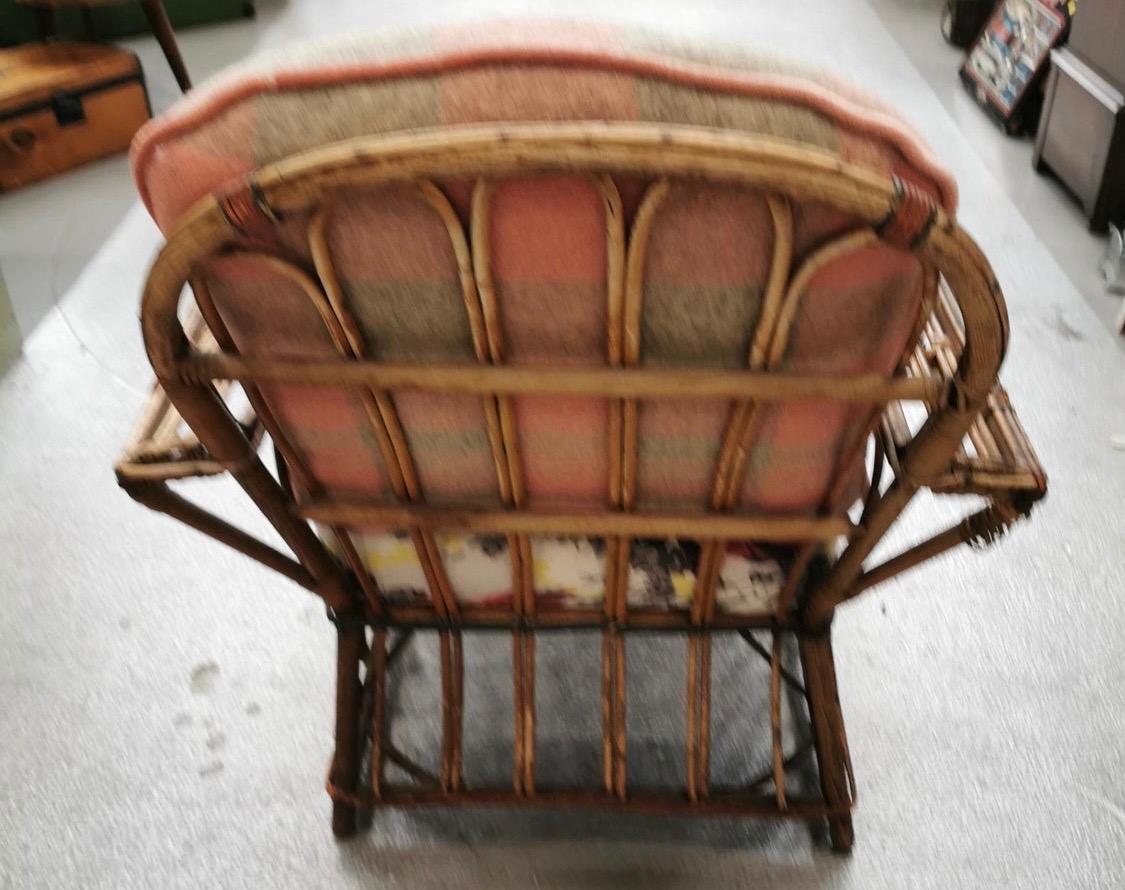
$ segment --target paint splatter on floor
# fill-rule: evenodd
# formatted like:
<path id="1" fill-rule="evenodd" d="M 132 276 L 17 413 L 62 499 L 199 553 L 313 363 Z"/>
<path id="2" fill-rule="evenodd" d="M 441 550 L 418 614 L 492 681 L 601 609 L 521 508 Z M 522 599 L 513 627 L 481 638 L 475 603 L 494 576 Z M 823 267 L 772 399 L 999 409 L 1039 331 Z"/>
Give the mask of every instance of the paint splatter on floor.
<path id="1" fill-rule="evenodd" d="M 211 660 L 195 666 L 190 675 L 190 683 L 192 692 L 196 694 L 206 694 L 213 690 L 220 671 L 219 665 Z"/>

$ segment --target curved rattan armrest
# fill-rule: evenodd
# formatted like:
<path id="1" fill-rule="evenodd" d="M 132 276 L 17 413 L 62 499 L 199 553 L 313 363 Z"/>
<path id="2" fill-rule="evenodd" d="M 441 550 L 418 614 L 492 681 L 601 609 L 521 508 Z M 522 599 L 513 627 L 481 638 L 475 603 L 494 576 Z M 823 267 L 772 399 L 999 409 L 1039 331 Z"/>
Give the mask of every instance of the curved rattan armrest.
<path id="1" fill-rule="evenodd" d="M 985 498 L 985 505 L 956 524 L 873 567 L 865 567 L 838 602 L 850 600 L 872 587 L 947 551 L 964 544 L 975 547 L 991 544 L 1019 520 L 1028 517 L 1035 504 L 1046 495 L 1046 476 L 1014 411 L 1003 388 L 997 384 L 946 470 L 931 478 L 911 481 L 918 487 L 925 487 L 937 494 L 974 495 Z M 879 455 L 885 457 L 896 477 L 902 478 L 901 456 L 908 448 L 913 435 L 900 403 L 891 403 L 883 417 Z"/>
<path id="2" fill-rule="evenodd" d="M 1029 515 L 1035 504 L 1045 496 L 1048 483 L 1043 469 L 1003 387 L 996 383 L 945 468 L 925 478 L 910 478 L 903 463 L 920 426 L 943 405 L 925 404 L 922 418 L 908 418 L 902 402 L 889 402 L 879 425 L 877 463 L 884 458 L 898 481 L 914 488 L 925 488 L 937 494 L 974 495 L 984 499 L 984 506 L 956 524 L 873 567 L 865 567 L 838 602 L 850 600 L 866 590 L 959 545 L 981 546 L 989 544 L 1004 534 L 1010 526 Z M 951 380 L 965 346 L 965 334 L 957 304 L 946 283 L 941 280 L 933 311 L 924 329 L 922 339 L 905 367 L 909 376 Z M 876 485 L 871 498 L 879 496 Z"/>
<path id="3" fill-rule="evenodd" d="M 186 423 L 159 383 L 155 383 L 142 412 L 115 468 L 117 476 L 123 486 L 220 475 L 227 469 L 212 456 Z M 184 324 L 191 342 L 199 349 L 215 349 L 215 339 L 197 311 L 193 309 L 192 315 Z M 250 406 L 240 411 L 239 422 L 246 436 L 257 447 L 264 429 Z M 216 384 L 220 396 L 226 396 L 232 387 L 228 381 Z"/>
<path id="4" fill-rule="evenodd" d="M 118 483 L 133 499 L 155 511 L 167 514 L 217 540 L 231 546 L 306 588 L 315 589 L 316 585 L 304 567 L 290 557 L 177 494 L 168 483 L 179 480 L 219 476 L 229 471 L 230 467 L 214 458 L 192 431 L 160 384 L 155 383 L 140 417 L 115 468 Z M 185 331 L 196 348 L 215 348 L 215 340 L 199 313 L 194 311 L 185 324 Z M 258 450 L 264 429 L 253 409 L 246 407 L 237 422 L 252 449 Z M 229 395 L 233 384 L 223 381 L 214 387 L 221 398 Z"/>
<path id="5" fill-rule="evenodd" d="M 973 494 L 996 500 L 1006 500 L 1019 505 L 1019 513 L 1026 513 L 1033 503 L 1045 495 L 1047 486 L 1045 473 L 1003 387 L 997 383 L 988 396 L 984 406 L 946 468 L 938 474 L 917 482 L 938 494 Z M 942 280 L 934 310 L 926 326 L 923 339 L 908 363 L 907 371 L 911 376 L 948 378 L 956 367 L 965 343 L 965 336 L 955 300 Z M 881 430 L 888 459 L 897 472 L 898 459 L 915 437 L 900 402 L 890 402 L 884 416 Z"/>
<path id="6" fill-rule="evenodd" d="M 945 471 L 937 476 L 923 481 L 926 488 L 938 494 L 973 494 L 995 499 L 1003 498 L 1029 506 L 1047 494 L 1046 476 L 1003 387 L 997 385 L 988 398 L 988 402 Z M 901 406 L 896 403 L 889 408 L 883 418 L 882 433 L 888 458 L 893 462 L 910 441 L 911 433 Z"/>

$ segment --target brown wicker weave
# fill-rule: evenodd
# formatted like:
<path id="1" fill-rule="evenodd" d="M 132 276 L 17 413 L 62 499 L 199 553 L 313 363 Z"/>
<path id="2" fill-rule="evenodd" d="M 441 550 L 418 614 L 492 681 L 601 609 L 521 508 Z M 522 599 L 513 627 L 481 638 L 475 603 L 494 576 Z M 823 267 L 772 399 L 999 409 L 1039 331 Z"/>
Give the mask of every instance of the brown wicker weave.
<path id="1" fill-rule="evenodd" d="M 831 626 L 835 608 L 866 589 L 959 544 L 990 543 L 1045 494 L 1045 476 L 996 379 L 1008 338 L 1005 303 L 987 262 L 969 237 L 921 192 L 827 154 L 764 138 L 660 125 L 561 123 L 472 127 L 365 139 L 318 150 L 259 171 L 237 189 L 205 199 L 186 215 L 158 257 L 145 290 L 142 319 L 147 350 L 161 386 L 117 476 L 138 501 L 181 520 L 280 572 L 324 599 L 338 632 L 336 747 L 329 778 L 337 835 L 353 833 L 358 811 L 383 806 L 473 803 L 597 807 L 646 812 L 827 818 L 834 849 L 851 848 L 854 788 L 832 657 Z M 501 365 L 397 365 L 368 360 L 358 348 L 331 360 L 282 360 L 236 354 L 202 285 L 194 293 L 219 348 L 187 338 L 176 313 L 182 289 L 206 257 L 250 243 L 278 220 L 312 212 L 312 251 L 317 254 L 317 209 L 374 184 L 472 176 L 484 182 L 548 171 L 636 173 L 651 179 L 650 196 L 667 187 L 667 177 L 694 177 L 767 189 L 776 205 L 815 200 L 870 223 L 870 235 L 910 248 L 944 277 L 930 317 L 898 376 L 818 376 L 771 371 L 769 325 L 783 337 L 793 313 L 763 314 L 747 371 L 634 368 L 640 317 L 625 309 L 617 366 L 603 369 L 512 368 Z M 501 410 L 491 416 L 496 440 L 514 449 L 502 420 L 504 405 L 515 394 L 583 394 L 616 400 L 620 413 L 611 427 L 625 481 L 612 506 L 591 513 L 525 509 L 455 510 L 426 506 L 406 486 L 397 506 L 295 497 L 283 473 L 276 479 L 259 459 L 256 427 L 235 421 L 219 387 L 239 381 L 286 466 L 291 448 L 256 388 L 266 382 L 343 384 L 370 394 L 374 412 L 395 410 L 387 395 L 406 390 L 457 392 L 494 399 Z M 393 526 L 421 535 L 450 528 L 522 535 L 541 533 L 607 535 L 609 566 L 604 613 L 538 608 L 533 596 L 517 597 L 512 609 L 463 608 L 439 594 L 432 606 L 388 606 L 353 553 L 345 569 L 312 531 L 309 519 L 338 526 Z M 813 398 L 870 404 L 871 420 L 854 454 L 875 442 L 874 472 L 861 520 L 853 523 L 843 507 L 815 516 L 746 515 L 731 509 L 757 405 Z M 536 635 L 555 627 L 594 628 L 602 634 L 603 781 L 598 788 L 544 789 L 536 772 L 534 679 Z M 719 398 L 732 404 L 709 513 L 675 515 L 632 510 L 638 399 Z M 649 793 L 626 782 L 625 647 L 630 633 L 646 628 L 685 632 L 688 667 L 686 787 L 679 793 Z M 773 768 L 768 776 L 739 789 L 710 787 L 712 637 L 731 630 L 738 633 L 769 662 Z M 480 627 L 512 633 L 515 739 L 513 778 L 508 788 L 467 787 L 462 777 L 463 634 Z M 439 629 L 442 688 L 441 769 L 433 776 L 394 746 L 386 721 L 387 671 L 417 628 Z M 696 537 L 705 553 L 690 614 L 628 608 L 622 578 L 631 535 Z M 792 543 L 798 553 L 775 614 L 754 617 L 715 610 L 715 548 L 727 538 Z M 297 556 L 288 557 L 171 493 L 167 481 L 221 470 L 231 473 Z M 878 566 L 864 562 L 916 492 L 925 488 L 941 493 L 978 495 L 983 504 L 964 521 Z M 806 698 L 822 793 L 805 798 L 787 792 L 787 774 L 804 752 L 785 753 L 780 712 L 785 684 Z M 631 233 L 611 240 L 612 262 L 628 295 L 646 216 L 642 210 Z M 310 294 L 347 331 L 349 310 L 328 266 Z M 788 636 L 798 643 L 803 679 L 782 667 L 781 643 Z M 921 428 L 907 423 L 904 402 L 925 407 Z M 384 773 L 391 762 L 416 781 L 394 785 Z M 473 203 L 474 216 L 487 212 L 488 185 Z M 489 281 L 475 280 L 487 306 Z M 462 257 L 466 276 L 475 274 L 471 257 Z M 760 643 L 753 630 L 771 634 L 770 646 Z M 181 437 L 181 418 L 195 438 Z"/>

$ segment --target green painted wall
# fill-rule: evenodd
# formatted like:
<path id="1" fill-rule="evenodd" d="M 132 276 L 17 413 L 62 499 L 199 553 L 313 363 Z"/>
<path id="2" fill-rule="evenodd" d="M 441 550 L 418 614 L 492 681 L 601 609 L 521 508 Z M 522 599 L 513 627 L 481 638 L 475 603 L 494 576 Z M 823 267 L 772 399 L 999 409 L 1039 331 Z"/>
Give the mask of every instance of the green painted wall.
<path id="1" fill-rule="evenodd" d="M 254 0 L 165 0 L 165 6 L 175 28 L 253 16 L 254 12 Z M 137 2 L 126 2 L 121 4 L 94 8 L 91 11 L 98 39 L 107 39 L 148 32 L 147 21 Z M 10 46 L 34 40 L 36 36 L 33 11 L 29 7 L 18 5 L 12 0 L 0 0 L 0 46 Z M 60 8 L 57 12 L 60 31 L 64 36 L 74 39 L 88 39 L 80 10 L 76 8 Z"/>

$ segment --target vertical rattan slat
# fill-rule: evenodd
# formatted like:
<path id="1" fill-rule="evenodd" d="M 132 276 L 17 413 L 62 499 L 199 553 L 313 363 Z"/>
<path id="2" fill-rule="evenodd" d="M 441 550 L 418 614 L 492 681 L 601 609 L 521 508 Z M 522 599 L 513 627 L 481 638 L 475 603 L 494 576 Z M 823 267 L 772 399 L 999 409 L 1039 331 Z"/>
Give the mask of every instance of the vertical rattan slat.
<path id="1" fill-rule="evenodd" d="M 460 786 L 463 663 L 459 631 L 439 631 L 442 687 L 442 733 L 441 784 L 448 791 L 456 791 Z M 411 454 L 392 397 L 387 393 L 369 388 L 364 395 L 365 406 L 375 434 L 380 444 L 393 488 L 400 498 L 415 502 L 424 500 Z M 356 358 L 367 358 L 369 348 L 337 273 L 326 231 L 333 205 L 324 203 L 312 217 L 308 230 L 310 249 L 329 304 L 348 342 L 339 345 L 343 355 Z M 444 567 L 441 553 L 432 532 L 410 529 L 411 538 L 439 614 L 455 618 L 459 609 Z M 420 195 L 440 218 L 449 236 L 457 262 L 466 310 L 471 325 L 475 315 L 475 302 L 471 287 L 471 276 L 466 276 L 467 253 L 455 214 L 438 189 L 425 179 L 415 185 Z"/>
<path id="2" fill-rule="evenodd" d="M 781 635 L 775 630 L 771 633 L 772 641 L 769 663 L 770 667 L 770 714 L 773 774 L 774 787 L 779 810 L 785 810 L 786 804 L 785 764 L 782 713 L 781 680 Z"/>
<path id="3" fill-rule="evenodd" d="M 783 362 L 804 292 L 809 282 L 822 267 L 839 256 L 866 245 L 876 243 L 877 238 L 871 230 L 865 229 L 849 232 L 828 242 L 805 259 L 796 271 L 792 273 L 792 218 L 790 212 L 788 222 L 789 242 L 785 271 L 776 301 L 767 301 L 767 305 L 776 305 L 772 328 L 764 328 L 760 323 L 751 352 L 751 364 L 756 368 L 771 370 L 778 368 Z M 739 446 L 730 475 L 723 505 L 728 510 L 736 504 L 744 484 L 748 467 L 748 448 L 760 417 L 760 411 L 752 410 L 740 432 Z M 810 560 L 821 546 L 821 542 L 808 542 L 800 548 L 778 598 L 777 611 L 790 607 Z"/>
<path id="4" fill-rule="evenodd" d="M 243 390 L 261 422 L 273 440 L 277 449 L 286 462 L 291 482 L 308 491 L 315 491 L 320 487 L 298 451 L 281 428 L 262 396 L 258 387 L 244 382 Z M 205 322 L 222 350 L 228 354 L 238 354 L 238 350 L 215 304 L 205 276 L 198 273 L 192 276 L 190 284 L 198 308 Z"/>
<path id="5" fill-rule="evenodd" d="M 234 256 L 241 256 L 264 264 L 274 272 L 290 280 L 303 292 L 315 309 L 335 347 L 341 355 L 347 355 L 349 335 L 340 316 L 334 310 L 327 297 L 316 283 L 301 269 L 285 258 L 264 252 L 245 251 L 230 254 Z M 349 532 L 341 526 L 333 526 L 332 530 L 336 537 L 346 561 L 359 581 L 366 598 L 382 611 L 381 599 L 376 586 L 359 557 Z M 277 430 L 279 438 L 274 441 L 286 441 L 284 433 L 271 414 L 272 424 Z M 311 482 L 313 476 L 306 469 L 303 474 Z"/>
<path id="6" fill-rule="evenodd" d="M 850 468 L 863 457 L 868 442 L 879 427 L 886 405 L 875 405 L 863 424 L 857 425 L 854 437 L 842 447 L 833 470 L 833 480 L 821 507 L 822 511 L 834 515 L 847 506 L 840 501 L 846 494 Z M 909 344 L 919 343 L 930 327 L 932 317 L 939 299 L 939 273 L 932 263 L 922 262 L 922 292 L 917 319 L 909 339 L 907 349 L 896 366 L 896 375 L 910 366 L 918 350 L 910 350 Z"/>
<path id="7" fill-rule="evenodd" d="M 460 219 L 445 193 L 430 180 L 420 180 L 417 185 L 424 198 L 439 215 L 447 231 L 456 261 L 462 293 L 477 362 L 488 362 L 488 331 L 474 267 L 472 250 Z M 449 772 L 451 786 L 457 790 L 462 784 L 464 664 L 462 634 L 456 630 L 441 634 L 443 657 L 449 661 L 453 699 L 449 718 L 451 734 Z M 503 502 L 514 499 L 510 473 L 503 473 L 505 464 L 496 448 L 497 444 L 503 445 L 502 429 L 497 429 L 497 404 L 495 398 L 484 396 L 482 404 L 497 473 L 499 491 Z M 511 558 L 514 582 L 525 575 L 525 562 L 513 554 Z M 513 605 L 518 597 L 519 586 L 513 586 Z"/>
<path id="8" fill-rule="evenodd" d="M 364 394 L 364 405 L 383 456 L 385 466 L 396 496 L 403 500 L 418 501 L 423 498 L 407 442 L 391 396 L 387 393 L 369 388 Z M 368 344 L 350 306 L 348 297 L 340 283 L 328 241 L 327 227 L 333 204 L 327 203 L 319 207 L 309 223 L 308 232 L 311 253 L 330 308 L 339 327 L 346 337 L 339 347 L 345 357 L 368 358 Z M 443 615 L 454 615 L 458 609 L 441 563 L 440 552 L 430 533 L 411 529 L 412 540 L 436 606 Z"/>
<path id="9" fill-rule="evenodd" d="M 525 794 L 531 796 L 535 794 L 536 732 L 535 665 L 536 637 L 533 631 L 529 630 L 520 634 L 522 645 L 523 669 L 522 673 L 524 686 L 522 702 L 522 721 L 519 729 L 523 732 L 524 758 L 524 769 L 523 782 Z"/>
<path id="10" fill-rule="evenodd" d="M 908 344 L 920 343 L 932 317 L 935 311 L 939 300 L 940 272 L 932 262 L 921 260 L 922 270 L 922 295 L 917 320 L 908 340 Z M 905 356 L 904 361 L 900 363 L 899 370 L 905 362 Z"/>
<path id="11" fill-rule="evenodd" d="M 493 184 L 483 178 L 474 186 L 471 215 L 473 262 L 492 362 L 501 365 L 505 360 L 501 304 L 491 272 L 491 245 L 490 218 Z M 513 657 L 516 706 L 515 757 L 516 787 L 528 795 L 534 792 L 535 709 L 534 704 L 535 641 L 533 632 L 521 630 L 515 632 Z M 623 263 L 623 213 L 620 197 L 611 179 L 604 176 L 593 178 L 603 198 L 607 222 L 607 296 L 609 327 L 607 334 L 607 350 L 612 363 L 619 338 L 614 331 L 614 320 L 620 316 L 621 288 L 619 280 Z M 498 437 L 507 457 L 512 506 L 525 507 L 526 489 L 512 399 L 499 396 L 496 413 L 500 428 Z M 521 583 L 517 591 L 517 613 L 534 618 L 536 609 L 531 568 L 533 563 L 530 540 L 526 535 L 514 536 L 522 572 Z M 611 419 L 611 442 L 615 436 Z"/>
<path id="12" fill-rule="evenodd" d="M 612 551 L 615 562 L 607 577 L 605 594 L 606 610 L 611 622 L 605 630 L 610 639 L 604 655 L 610 659 L 611 688 L 602 692 L 611 698 L 610 725 L 604 729 L 611 736 L 613 791 L 622 800 L 626 795 L 626 657 L 624 636 L 620 629 L 626 619 L 628 608 L 628 580 L 631 540 L 621 535 L 614 540 Z M 639 366 L 641 358 L 641 324 L 644 292 L 646 255 L 657 214 L 670 191 L 670 181 L 662 177 L 650 184 L 642 197 L 629 235 L 624 266 L 625 277 L 622 304 L 621 366 L 628 367 Z M 620 402 L 621 432 L 620 484 L 616 490 L 620 494 L 618 508 L 628 512 L 634 508 L 637 494 L 638 434 L 638 403 L 634 398 Z"/>
<path id="13" fill-rule="evenodd" d="M 487 359 L 491 364 L 500 365 L 506 362 L 501 308 L 492 273 L 491 212 L 494 184 L 483 177 L 473 187 L 470 216 L 470 240 L 474 273 L 482 310 L 481 317 L 488 349 Z M 513 786 L 519 794 L 530 795 L 534 790 L 534 647 L 529 644 L 527 632 L 520 626 L 513 633 Z M 492 396 L 493 406 L 489 413 L 490 439 L 502 447 L 508 506 L 523 507 L 526 503 L 526 487 L 519 447 L 519 438 L 511 398 Z M 534 616 L 535 606 L 530 539 L 525 535 L 509 535 L 509 552 L 514 574 L 513 607 L 517 618 Z"/>
<path id="14" fill-rule="evenodd" d="M 346 347 L 346 336 L 340 321 L 313 280 L 288 260 L 271 253 L 232 253 L 254 259 L 267 264 L 269 268 L 294 282 L 314 306 L 337 350 L 344 354 Z M 338 525 L 333 525 L 332 530 L 346 562 L 358 579 L 364 595 L 381 613 L 385 611 L 375 580 L 371 577 L 362 563 L 349 531 Z M 269 412 L 272 428 L 278 429 L 275 442 L 288 442 L 288 438 L 274 416 Z M 312 473 L 303 467 L 305 461 L 299 461 L 308 484 L 316 484 Z M 286 448 L 279 444 L 278 451 L 284 454 L 286 450 L 296 453 L 296 449 L 290 446 Z"/>
<path id="15" fill-rule="evenodd" d="M 496 332 L 497 340 L 492 342 L 478 283 L 478 275 L 474 267 L 473 252 L 460 219 L 444 192 L 432 181 L 420 180 L 417 185 L 421 194 L 439 215 L 448 232 L 456 261 L 476 359 L 482 363 L 489 363 L 499 347 L 501 333 Z M 490 445 L 496 469 L 501 503 L 514 504 L 512 473 L 504 437 L 497 399 L 493 396 L 484 396 L 482 403 Z M 514 536 L 509 536 L 509 552 L 513 570 L 513 605 L 518 615 L 524 597 L 519 594 L 524 588 L 523 556 Z M 486 267 L 483 273 L 491 283 L 489 271 Z"/>
<path id="16" fill-rule="evenodd" d="M 793 217 L 789 202 L 783 197 L 771 194 L 766 197 L 772 225 L 773 237 L 770 266 L 759 313 L 752 331 L 748 332 L 750 345 L 746 359 L 749 370 L 760 370 L 764 365 L 781 309 L 792 260 L 793 242 Z M 688 644 L 688 792 L 692 799 L 709 794 L 710 782 L 710 675 L 711 641 L 709 635 L 691 635 Z M 713 475 L 710 509 L 718 511 L 731 509 L 737 500 L 740 468 L 746 465 L 739 452 L 745 450 L 755 419 L 756 407 L 750 402 L 732 403 Z M 715 597 L 724 557 L 725 540 L 703 542 L 691 608 L 692 622 L 698 626 L 713 619 L 715 608 Z"/>
<path id="17" fill-rule="evenodd" d="M 793 242 L 793 216 L 788 201 L 781 196 L 769 195 L 767 199 L 773 226 L 774 240 L 770 270 L 757 321 L 751 334 L 747 366 L 749 370 L 761 370 L 767 366 L 769 350 L 782 309 L 792 260 Z M 731 417 L 724 434 L 718 465 L 715 470 L 710 504 L 713 510 L 730 509 L 736 502 L 740 488 L 738 475 L 745 462 L 741 454 L 750 433 L 754 405 L 749 402 L 741 402 L 732 406 Z"/>
<path id="18" fill-rule="evenodd" d="M 624 795 L 624 782 L 618 780 L 618 752 L 625 750 L 624 734 L 618 741 L 617 725 L 624 720 L 624 677 L 617 667 L 616 651 L 624 642 L 612 628 L 622 613 L 618 601 L 621 597 L 620 562 L 628 563 L 627 547 L 623 556 L 621 539 L 606 537 L 605 542 L 605 581 L 603 589 L 603 610 L 608 624 L 603 632 L 601 680 L 603 783 L 607 793 L 619 788 Z M 610 367 L 621 367 L 624 361 L 625 341 L 625 287 L 628 249 L 623 205 L 619 191 L 610 176 L 596 177 L 606 213 L 607 303 L 606 355 Z M 623 402 L 608 399 L 608 494 L 610 508 L 622 509 L 624 503 L 625 459 Z"/>
<path id="19" fill-rule="evenodd" d="M 752 339 L 749 363 L 752 370 L 778 368 L 783 362 L 805 290 L 815 274 L 825 265 L 840 256 L 877 241 L 877 236 L 870 230 L 854 231 L 834 239 L 807 258 L 790 278 L 792 259 L 792 215 L 787 204 L 782 208 L 775 202 L 770 202 L 775 229 L 775 260 L 761 318 Z M 731 509 L 737 504 L 748 470 L 748 448 L 762 415 L 757 406 L 744 402 L 740 418 L 735 410 L 736 421 L 731 424 L 737 445 L 733 451 L 732 464 L 724 474 L 721 464 L 716 473 L 715 496 L 722 509 Z M 710 620 L 713 616 L 715 589 L 724 557 L 724 543 L 716 540 L 708 549 L 709 561 L 696 593 L 701 602 L 694 618 Z M 779 615 L 791 605 L 809 563 L 821 546 L 821 542 L 808 542 L 802 546 L 787 573 L 776 607 Z M 771 696 L 771 739 L 775 769 L 775 791 L 780 806 L 784 806 L 783 741 L 780 720 L 780 700 Z M 689 779 L 689 794 L 696 789 L 707 790 L 708 780 L 705 769 L 708 750 L 701 730 L 695 766 L 699 772 L 693 784 Z M 771 655 L 771 677 L 776 676 L 779 666 L 780 651 L 775 645 Z M 693 644 L 695 648 L 709 650 L 711 640 L 707 638 Z M 847 472 L 848 464 L 838 465 L 836 472 L 841 475 Z M 727 486 L 724 494 L 719 487 L 725 479 Z M 693 691 L 689 686 L 689 700 Z"/>
<path id="20" fill-rule="evenodd" d="M 284 471 L 288 474 L 289 485 L 297 485 L 309 494 L 319 493 L 321 488 L 319 484 L 257 387 L 244 384 L 243 390 L 263 425 L 273 439 L 278 455 L 285 463 Z M 198 274 L 192 277 L 191 284 L 197 307 L 212 333 L 225 352 L 237 355 L 238 349 L 218 309 L 204 275 Z M 375 615 L 385 615 L 385 605 L 377 586 L 360 560 L 349 532 L 341 526 L 333 525 L 329 528 L 340 544 L 346 560 L 359 581 L 366 600 Z M 279 261 L 272 267 L 283 275 L 291 266 L 278 258 L 271 258 Z M 296 282 L 305 294 L 309 295 L 307 276 L 301 275 Z M 337 344 L 335 337 L 338 332 L 329 320 L 325 320 L 326 328 Z M 326 319 L 319 304 L 314 300 L 321 318 Z"/>
<path id="21" fill-rule="evenodd" d="M 456 793 L 462 786 L 463 682 L 464 673 L 463 664 L 462 636 L 460 631 L 439 631 L 439 652 L 442 682 L 442 730 L 443 750 L 441 784 L 445 790 Z"/>
<path id="22" fill-rule="evenodd" d="M 350 314 L 341 311 L 332 305 L 332 295 L 323 293 L 320 287 L 300 269 L 288 260 L 269 253 L 244 251 L 234 254 L 266 263 L 269 268 L 294 282 L 303 292 L 315 308 L 341 357 L 353 356 L 354 344 L 361 343 L 361 335 Z M 402 477 L 397 471 L 398 460 L 376 407 L 371 404 L 371 394 L 364 394 L 363 404 L 381 446 L 387 474 L 397 492 L 404 492 Z M 373 583 L 355 551 L 349 532 L 339 527 L 334 527 L 333 531 L 353 571 L 362 580 L 363 590 L 367 593 L 373 591 Z M 323 214 L 316 214 L 309 232 L 316 252 L 318 237 L 322 237 Z M 338 287 L 334 271 L 329 263 L 326 269 L 317 271 L 325 285 Z M 287 440 L 279 429 L 279 441 Z M 312 480 L 306 469 L 304 475 Z"/>
<path id="23" fill-rule="evenodd" d="M 790 306 L 792 290 L 788 289 L 793 247 L 793 217 L 788 201 L 772 195 L 768 198 L 775 237 L 773 260 L 760 315 L 751 339 L 748 363 L 751 370 L 768 369 L 777 363 L 783 354 L 793 316 Z M 752 402 L 742 402 L 735 407 L 725 435 L 712 493 L 712 508 L 718 510 L 730 510 L 737 504 L 746 477 L 749 446 L 760 418 L 759 410 Z M 721 572 L 724 543 L 716 540 L 703 550 L 700 580 L 694 600 L 698 601 L 698 616 L 709 619 L 713 606 L 714 587 Z"/>
<path id="24" fill-rule="evenodd" d="M 350 532 L 341 526 L 332 526 L 331 528 L 346 562 L 356 578 L 367 602 L 374 616 L 378 618 L 384 617 L 386 611 L 382 599 L 381 593 L 375 580 L 368 571 L 355 545 Z"/>
<path id="25" fill-rule="evenodd" d="M 604 783 L 607 791 L 614 791 L 622 798 L 625 793 L 624 755 L 626 742 L 624 718 L 625 706 L 624 637 L 610 628 L 625 616 L 629 546 L 621 540 L 607 537 L 605 541 L 605 581 L 603 589 L 603 609 L 609 623 L 603 632 L 602 657 L 602 735 Z M 594 179 L 602 197 L 606 223 L 606 360 L 611 367 L 619 367 L 625 362 L 627 333 L 625 310 L 628 249 L 623 204 L 619 190 L 611 177 L 601 174 Z M 607 482 L 610 508 L 625 508 L 625 473 L 629 459 L 625 454 L 624 409 L 621 402 L 607 400 L 608 424 L 607 446 L 609 451 Z"/>

